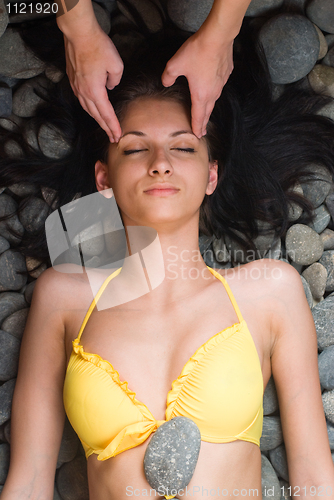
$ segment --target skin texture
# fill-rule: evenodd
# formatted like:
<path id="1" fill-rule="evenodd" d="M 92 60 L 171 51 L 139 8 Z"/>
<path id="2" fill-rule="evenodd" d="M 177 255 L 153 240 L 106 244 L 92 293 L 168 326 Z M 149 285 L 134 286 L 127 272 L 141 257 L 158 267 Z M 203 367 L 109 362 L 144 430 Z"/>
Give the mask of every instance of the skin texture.
<path id="1" fill-rule="evenodd" d="M 131 103 L 122 123 L 124 137 L 116 144 L 110 145 L 107 165 L 99 161 L 95 165 L 96 184 L 99 191 L 112 188 L 126 227 L 148 225 L 157 231 L 161 245 L 166 273 L 163 283 L 146 295 L 118 306 L 93 311 L 81 338 L 85 351 L 95 353 L 112 363 L 140 401 L 146 404 L 156 419 L 164 419 L 167 392 L 187 361 L 197 348 L 216 333 L 236 322 L 236 314 L 221 282 L 211 275 L 199 253 L 198 242 L 199 208 L 204 195 L 213 193 L 217 182 L 217 164 L 209 162 L 204 137 L 200 140 L 191 132 L 189 117 L 181 105 L 172 101 L 144 99 Z M 334 472 L 322 403 L 317 360 L 317 339 L 313 320 L 298 272 L 285 262 L 262 258 L 234 269 L 220 270 L 228 282 L 253 338 L 262 369 L 264 389 L 273 373 L 278 396 L 292 490 L 298 497 L 312 499 L 310 487 L 334 489 Z M 93 297 L 86 274 L 61 273 L 50 267 L 37 280 L 22 343 L 19 370 L 12 408 L 10 472 L 1 495 L 1 500 L 52 499 L 54 476 L 64 420 L 62 397 L 63 380 L 74 340 Z M 259 447 L 252 442 L 238 441 L 222 444 L 202 442 L 195 473 L 188 486 L 192 492 L 191 498 L 202 500 L 201 489 L 227 488 L 230 497 L 240 496 L 240 489 L 258 489 L 257 498 L 261 498 L 261 455 Z M 142 464 L 149 437 L 144 443 L 100 463 L 93 454 L 88 460 L 89 493 L 92 500 L 127 500 L 127 486 L 139 491 L 138 497 L 149 496 L 149 486 L 144 476 Z M 126 267 L 126 260 L 122 272 L 106 288 L 102 298 L 105 302 L 131 280 L 134 284 L 140 269 Z M 157 182 L 169 182 L 180 190 L 168 197 L 146 195 L 145 190 Z M 169 268 L 171 246 L 173 250 L 173 273 Z M 176 150 L 193 147 L 194 152 Z M 306 488 L 306 495 L 295 487 Z M 190 133 L 173 135 L 182 130 Z M 255 498 L 250 492 L 245 498 Z"/>
<path id="2" fill-rule="evenodd" d="M 250 0 L 215 0 L 211 12 L 199 30 L 189 38 L 169 61 L 162 75 L 162 84 L 168 87 L 172 85 L 178 76 L 185 75 L 188 81 L 192 100 L 192 130 L 199 138 L 206 134 L 206 126 L 215 103 L 221 92 L 233 69 L 233 42 L 239 30 Z M 64 35 L 67 74 L 72 88 L 84 109 L 94 118 L 107 133 L 111 142 L 117 142 L 122 134 L 121 127 L 107 96 L 106 87 L 111 90 L 120 82 L 123 70 L 123 64 L 115 46 L 97 23 L 90 0 L 80 0 L 75 7 L 67 12 L 64 1 L 57 0 L 58 6 L 62 5 L 65 13 L 57 17 L 57 23 Z"/>

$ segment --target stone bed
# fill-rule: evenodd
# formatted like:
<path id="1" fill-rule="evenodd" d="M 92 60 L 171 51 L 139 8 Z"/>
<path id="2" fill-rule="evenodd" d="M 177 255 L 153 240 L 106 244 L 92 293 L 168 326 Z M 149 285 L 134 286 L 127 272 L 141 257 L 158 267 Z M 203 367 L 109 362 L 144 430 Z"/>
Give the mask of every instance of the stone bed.
<path id="1" fill-rule="evenodd" d="M 255 241 L 260 257 L 284 259 L 298 270 L 316 326 L 318 342 L 320 379 L 330 445 L 334 459 L 334 205 L 334 184 L 326 169 L 316 165 L 309 166 L 318 176 L 309 184 L 295 186 L 296 191 L 303 193 L 314 204 L 316 217 L 313 223 L 303 224 L 303 212 L 296 206 L 291 206 L 290 215 L 291 224 L 283 240 L 275 238 L 273 233 L 258 237 Z M 268 59 L 276 97 L 284 90 L 284 85 L 303 79 L 317 91 L 326 93 L 334 97 L 334 0 L 252 0 L 247 12 L 261 28 L 260 35 Z M 32 271 L 37 261 L 22 256 L 14 247 L 20 242 L 5 230 L 4 223 L 0 223 L 0 452 L 0 485 L 4 484 L 8 470 L 10 447 L 10 421 L 11 403 L 17 371 L 20 342 L 31 301 L 35 280 L 47 267 L 45 262 L 38 271 Z M 56 82 L 63 76 L 56 68 L 46 65 L 34 57 L 24 46 L 19 36 L 11 27 L 15 23 L 36 18 L 38 14 L 19 14 L 14 11 L 15 0 L 9 0 L 11 7 L 5 7 L 4 2 L 0 0 L 0 124 L 9 130 L 15 121 L 25 124 L 28 141 L 33 145 L 36 140 L 28 125 L 40 100 L 33 90 L 47 81 Z M 279 500 L 282 486 L 288 486 L 288 471 L 275 386 L 271 377 L 264 394 L 264 421 L 261 441 L 262 463 L 262 490 L 274 487 L 274 499 Z M 82 447 L 70 424 L 66 421 L 56 470 L 54 500 L 88 500 L 86 462 Z M 25 230 L 30 232 L 43 225 L 50 210 L 50 189 L 24 182 L 0 189 L 0 216 L 10 213 L 27 195 L 32 198 L 20 216 L 10 218 L 10 224 L 23 235 Z M 233 267 L 248 260 L 239 246 L 231 239 L 217 240 L 200 235 L 200 249 L 206 263 L 213 267 Z M 212 0 L 163 0 L 162 4 L 179 27 L 193 31 L 197 30 L 206 17 L 212 4 Z M 102 0 L 93 6 L 100 24 L 106 33 L 118 23 L 126 26 L 129 22 L 129 13 L 120 9 L 115 0 Z M 68 153 L 68 146 L 61 136 L 46 126 L 41 128 L 38 139 L 43 153 L 53 159 Z M 156 31 L 161 25 L 158 5 L 147 9 L 145 0 L 132 0 L 141 10 L 151 30 Z M 137 39 L 116 34 L 113 39 L 121 54 Z M 6 152 L 13 157 L 21 153 L 18 144 L 12 142 L 6 145 Z M 334 102 L 322 109 L 321 114 L 334 119 Z M 29 278 L 21 276 L 18 271 L 29 270 Z"/>

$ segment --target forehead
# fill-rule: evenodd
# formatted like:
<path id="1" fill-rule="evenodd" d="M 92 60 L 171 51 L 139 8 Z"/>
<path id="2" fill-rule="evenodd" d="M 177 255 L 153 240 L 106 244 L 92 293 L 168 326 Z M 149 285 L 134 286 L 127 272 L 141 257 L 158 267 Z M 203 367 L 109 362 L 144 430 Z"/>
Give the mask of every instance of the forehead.
<path id="1" fill-rule="evenodd" d="M 164 98 L 154 98 L 142 97 L 135 100 L 128 105 L 121 122 L 123 133 L 126 133 L 128 127 L 133 128 L 134 126 L 139 127 L 148 127 L 152 129 L 156 127 L 161 128 L 175 127 L 177 128 L 181 125 L 191 130 L 190 117 L 183 104 L 172 99 Z"/>

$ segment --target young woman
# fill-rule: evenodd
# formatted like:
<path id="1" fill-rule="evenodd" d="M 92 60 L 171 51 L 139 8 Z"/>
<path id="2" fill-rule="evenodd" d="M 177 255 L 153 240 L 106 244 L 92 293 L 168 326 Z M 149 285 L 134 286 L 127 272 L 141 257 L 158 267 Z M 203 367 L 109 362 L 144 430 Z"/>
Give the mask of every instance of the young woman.
<path id="1" fill-rule="evenodd" d="M 249 37 L 236 51 L 236 68 L 215 108 L 205 136 L 199 139 L 191 131 L 190 94 L 184 79 L 167 89 L 161 85 L 161 71 L 178 41 L 175 34 L 159 45 L 157 40 L 133 58 L 119 87 L 109 95 L 123 132 L 118 144 L 110 142 L 107 136 L 71 97 L 71 90 L 64 79 L 47 104 L 37 112 L 36 127 L 46 121 L 56 124 L 71 141 L 73 151 L 63 158 L 55 161 L 28 147 L 18 132 L 4 133 L 2 142 L 15 137 L 26 153 L 26 158 L 3 160 L 1 186 L 27 179 L 58 190 L 58 206 L 64 206 L 79 191 L 82 197 L 98 191 L 103 197 L 111 188 L 128 237 L 134 228 L 153 228 L 160 240 L 164 277 L 161 283 L 133 299 L 132 292 L 143 279 L 143 268 L 149 281 L 160 275 L 161 265 L 155 254 L 148 258 L 146 268 L 138 258 L 110 271 L 94 301 L 87 274 L 46 269 L 37 281 L 21 347 L 20 362 L 12 409 L 11 463 L 8 477 L 1 496 L 3 500 L 52 498 L 54 475 L 66 412 L 86 451 L 90 499 L 126 499 L 129 495 L 154 496 L 143 470 L 144 453 L 156 429 L 175 416 L 185 416 L 195 421 L 201 433 L 201 444 L 197 465 L 186 490 L 191 498 L 201 499 L 206 490 L 229 496 L 261 497 L 261 457 L 259 442 L 262 430 L 262 396 L 272 373 L 276 385 L 292 490 L 308 498 L 321 488 L 334 494 L 334 470 L 328 439 L 318 372 L 316 331 L 298 272 L 286 262 L 267 259 L 254 260 L 239 268 L 214 270 L 205 265 L 198 248 L 198 227 L 218 237 L 227 233 L 249 245 L 256 232 L 256 219 L 266 220 L 282 235 L 287 228 L 289 203 L 296 200 L 308 211 L 311 204 L 290 190 L 299 179 L 305 179 L 310 161 L 333 168 L 334 123 L 315 114 L 328 99 L 294 87 L 273 103 L 268 74 Z M 43 241 L 34 239 L 25 251 L 38 257 L 47 251 Z M 121 295 L 126 298 L 117 305 L 112 301 Z M 185 490 L 170 495 L 183 498 Z M 156 498 L 170 497 L 157 491 Z"/>

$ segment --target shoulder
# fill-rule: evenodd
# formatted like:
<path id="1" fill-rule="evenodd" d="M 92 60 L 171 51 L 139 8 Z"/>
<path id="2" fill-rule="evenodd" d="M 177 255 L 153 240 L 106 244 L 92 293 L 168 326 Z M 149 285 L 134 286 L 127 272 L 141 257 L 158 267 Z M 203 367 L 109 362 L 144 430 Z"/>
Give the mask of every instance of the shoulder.
<path id="1" fill-rule="evenodd" d="M 104 281 L 115 269 L 102 270 L 93 268 L 83 268 L 82 266 L 71 264 L 62 264 L 61 270 L 57 270 L 57 266 L 46 269 L 37 279 L 33 294 L 32 305 L 49 309 L 55 311 L 62 316 L 65 324 L 74 311 L 87 311 L 94 297 L 93 289 L 97 291 Z"/>
<path id="2" fill-rule="evenodd" d="M 264 291 L 269 294 L 272 298 L 287 300 L 292 293 L 299 292 L 303 292 L 303 285 L 298 271 L 291 265 L 287 262 L 273 259 L 258 259 L 243 265 L 238 266 L 230 269 L 216 269 L 230 283 L 235 283 L 235 287 L 239 286 L 250 288 L 254 292 L 258 291 L 263 294 Z"/>
<path id="3" fill-rule="evenodd" d="M 88 283 L 87 274 L 82 272 L 82 267 L 80 266 L 66 264 L 62 266 L 62 272 L 53 267 L 47 269 L 37 278 L 33 294 L 33 298 L 34 302 L 39 301 L 46 302 L 56 309 L 66 309 L 69 303 L 72 303 L 76 296 L 78 291 L 83 289 L 82 288 L 84 284 Z"/>
<path id="4" fill-rule="evenodd" d="M 311 313 L 305 294 L 301 278 L 297 270 L 290 264 L 283 261 L 272 259 L 260 259 L 237 267 L 225 270 L 220 270 L 222 275 L 240 296 L 245 298 L 245 302 L 252 304 L 256 308 L 261 308 L 262 313 L 266 312 L 275 343 L 282 331 L 286 330 L 288 322 L 291 325 L 301 317 L 310 317 Z"/>

